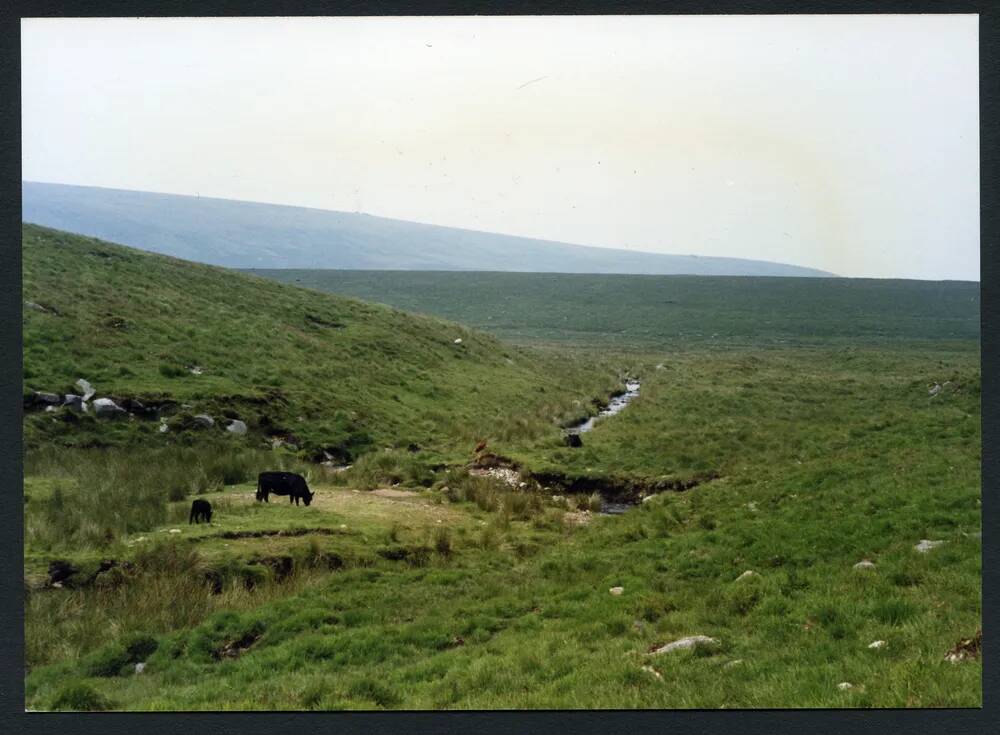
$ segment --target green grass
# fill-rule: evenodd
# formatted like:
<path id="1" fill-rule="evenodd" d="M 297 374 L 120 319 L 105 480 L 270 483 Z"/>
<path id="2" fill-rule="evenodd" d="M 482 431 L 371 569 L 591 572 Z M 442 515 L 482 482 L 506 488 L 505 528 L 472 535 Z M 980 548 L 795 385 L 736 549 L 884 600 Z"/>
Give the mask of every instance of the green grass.
<path id="1" fill-rule="evenodd" d="M 322 458 L 323 449 L 346 461 L 375 447 L 419 445 L 429 452 L 454 457 L 459 445 L 463 456 L 478 439 L 523 431 L 522 422 L 530 419 L 533 431 L 557 433 L 549 418 L 566 412 L 574 400 L 605 396 L 618 384 L 612 365 L 567 361 L 552 353 L 519 349 L 461 326 L 347 298 L 327 296 L 220 269 L 172 259 L 26 224 L 23 241 L 23 298 L 49 310 L 24 309 L 24 391 L 74 392 L 77 378 L 88 378 L 100 396 L 137 397 L 147 403 L 173 400 L 177 405 L 169 433 L 161 435 L 157 421 L 100 421 L 91 416 L 30 414 L 24 423 L 27 447 L 55 444 L 73 446 L 144 445 L 228 439 L 222 427 L 225 416 L 243 418 L 252 430 L 241 444 L 258 446 L 264 432 L 290 435 L 303 455 Z M 182 419 L 202 411 L 217 418 L 216 428 L 199 432 Z M 192 365 L 203 368 L 199 376 L 188 371 Z"/>
<path id="2" fill-rule="evenodd" d="M 112 394 L 170 395 L 198 410 L 239 409 L 252 426 L 246 439 L 181 430 L 159 435 L 139 421 L 78 426 L 43 413 L 26 416 L 26 706 L 36 710 L 972 707 L 982 704 L 982 661 L 945 662 L 945 651 L 981 627 L 980 356 L 959 284 L 917 286 L 868 282 L 852 297 L 858 312 L 877 313 L 886 330 L 880 338 L 867 317 L 800 291 L 793 313 L 812 314 L 815 334 L 795 333 L 789 316 L 752 336 L 746 331 L 772 297 L 760 284 L 746 284 L 742 325 L 721 343 L 670 340 L 663 320 L 648 340 L 625 334 L 630 350 L 612 350 L 621 316 L 594 305 L 561 333 L 548 315 L 514 337 L 572 345 L 566 352 L 511 346 L 463 327 L 28 227 L 25 240 L 26 300 L 57 307 L 62 316 L 25 310 L 27 388 L 54 390 L 82 376 Z M 715 477 L 685 492 L 663 492 L 620 516 L 588 515 L 600 498 L 509 486 L 463 470 L 476 438 L 532 471 L 607 484 Z M 265 451 L 259 412 L 267 412 L 322 447 L 330 410 L 358 413 L 342 437 L 364 433 L 349 471 L 335 473 L 308 462 L 308 452 Z M 576 450 L 562 444 L 558 425 L 613 389 L 625 369 L 642 378 L 640 396 L 620 415 L 600 420 Z M 311 507 L 253 502 L 255 472 L 280 465 L 306 472 L 317 495 Z M 168 330 L 196 330 L 189 342 L 205 375 L 159 370 Z M 70 560 L 86 580 L 108 559 L 119 563 L 84 587 L 41 588 L 51 559 Z M 307 350 L 293 339 L 305 309 L 355 326 L 314 335 Z M 718 639 L 718 645 L 653 656 L 651 648 L 697 633 Z M 186 524 L 191 498 L 201 495 L 216 507 L 212 526 Z M 109 338 L 94 321 L 110 310 L 132 326 Z M 92 282 L 110 279 L 119 289 L 92 289 L 69 282 L 78 260 Z M 706 301 L 692 313 L 701 326 L 730 318 Z M 586 313 L 595 318 L 594 353 L 578 349 Z M 277 387 L 250 377 L 263 368 L 283 379 Z M 925 555 L 912 548 L 923 538 L 945 542 Z M 424 376 L 403 386 L 392 381 L 412 369 Z M 451 334 L 460 334 L 468 351 L 455 358 Z M 387 344 L 400 351 L 386 364 L 376 359 Z M 339 371 L 342 382 L 315 381 L 326 370 Z M 321 364 L 345 352 L 354 357 L 332 368 Z M 135 308 L 113 299 L 135 289 Z M 627 306 L 632 280 L 616 286 Z M 852 568 L 864 558 L 877 564 L 872 572 Z M 176 311 L 151 306 L 154 293 Z M 541 308 L 540 291 L 523 307 Z"/>
<path id="3" fill-rule="evenodd" d="M 643 349 L 672 348 L 723 344 L 744 346 L 847 343 L 884 344 L 891 341 L 979 340 L 979 283 L 829 278 L 587 275 L 569 274 L 398 271 L 308 270 L 252 270 L 277 281 L 393 305 L 406 310 L 455 320 L 513 342 Z"/>

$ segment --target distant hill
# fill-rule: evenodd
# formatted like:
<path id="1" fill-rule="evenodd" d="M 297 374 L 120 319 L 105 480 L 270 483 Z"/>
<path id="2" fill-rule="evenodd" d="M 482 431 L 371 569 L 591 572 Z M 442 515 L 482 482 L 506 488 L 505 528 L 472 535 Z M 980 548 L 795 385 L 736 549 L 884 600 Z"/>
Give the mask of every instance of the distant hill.
<path id="1" fill-rule="evenodd" d="M 576 245 L 383 218 L 370 215 L 229 200 L 55 184 L 23 182 L 23 221 L 118 242 L 150 251 L 215 265 L 237 268 L 319 268 L 389 270 L 456 270 L 592 273 L 793 276 L 830 276 L 823 271 L 791 265 L 744 259 L 657 254 Z"/>

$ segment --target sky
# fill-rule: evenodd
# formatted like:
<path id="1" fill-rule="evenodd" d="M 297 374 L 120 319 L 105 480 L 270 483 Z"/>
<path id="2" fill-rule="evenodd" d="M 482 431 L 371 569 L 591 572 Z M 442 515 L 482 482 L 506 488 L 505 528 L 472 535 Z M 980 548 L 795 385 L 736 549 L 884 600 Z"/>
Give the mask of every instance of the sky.
<path id="1" fill-rule="evenodd" d="M 762 259 L 818 268 L 844 276 L 979 280 L 978 16 L 972 15 L 794 16 L 687 16 L 382 18 L 26 19 L 22 21 L 23 179 L 298 205 L 582 244 L 657 252 Z"/>

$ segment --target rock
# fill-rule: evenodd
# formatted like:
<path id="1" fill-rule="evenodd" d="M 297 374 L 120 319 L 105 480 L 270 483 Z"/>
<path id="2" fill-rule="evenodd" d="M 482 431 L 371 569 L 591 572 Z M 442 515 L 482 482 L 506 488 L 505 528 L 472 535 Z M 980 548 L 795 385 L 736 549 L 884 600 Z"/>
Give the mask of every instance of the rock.
<path id="1" fill-rule="evenodd" d="M 49 309 L 47 309 L 39 304 L 31 301 L 24 301 L 24 306 L 31 309 L 44 313 L 50 313 Z"/>
<path id="2" fill-rule="evenodd" d="M 167 423 L 165 422 L 164 422 L 160 424 L 159 428 L 159 432 L 162 433 L 166 433 L 169 431 L 169 427 Z"/>
<path id="3" fill-rule="evenodd" d="M 662 675 L 658 671 L 653 668 L 649 666 L 641 666 L 641 670 L 651 674 L 658 679 L 662 679 Z"/>
<path id="4" fill-rule="evenodd" d="M 642 502 L 644 504 L 649 502 L 653 500 L 655 496 L 656 495 L 650 495 L 643 497 Z"/>
<path id="5" fill-rule="evenodd" d="M 204 414 L 200 414 L 193 417 L 194 422 L 199 425 L 206 428 L 214 426 L 214 419 L 210 416 Z"/>
<path id="6" fill-rule="evenodd" d="M 945 655 L 945 660 L 954 663 L 969 659 L 975 659 L 979 657 L 982 644 L 982 630 L 978 629 L 972 638 L 966 639 L 962 639 L 951 649 Z"/>
<path id="7" fill-rule="evenodd" d="M 86 380 L 81 378 L 76 381 L 75 385 L 80 389 L 83 394 L 83 400 L 88 402 L 95 393 L 95 390 L 91 384 Z"/>
<path id="8" fill-rule="evenodd" d="M 33 402 L 37 405 L 54 406 L 60 406 L 63 402 L 62 398 L 54 393 L 34 391 L 32 395 Z"/>
<path id="9" fill-rule="evenodd" d="M 457 345 L 460 344 L 462 344 L 462 339 L 460 338 L 456 338 L 453 343 Z"/>
<path id="10" fill-rule="evenodd" d="M 242 420 L 234 419 L 227 425 L 226 430 L 227 432 L 238 435 L 243 435 L 247 433 L 247 426 Z"/>
<path id="11" fill-rule="evenodd" d="M 714 645 L 720 642 L 716 639 L 702 635 L 695 635 L 676 640 L 652 651 L 651 654 L 661 654 L 679 650 L 684 650 L 693 648 L 698 645 Z"/>
<path id="12" fill-rule="evenodd" d="M 115 403 L 112 399 L 106 398 L 98 398 L 93 401 L 94 412 L 96 416 L 104 418 L 113 418 L 126 415 L 126 411 Z"/>
<path id="13" fill-rule="evenodd" d="M 736 579 L 737 582 L 748 578 L 753 577 L 760 576 L 752 570 L 746 570 L 740 575 Z"/>
<path id="14" fill-rule="evenodd" d="M 849 682 L 842 682 L 837 685 L 838 690 L 844 691 L 849 690 L 854 688 L 854 685 Z"/>
<path id="15" fill-rule="evenodd" d="M 853 569 L 868 570 L 874 570 L 877 566 L 869 560 L 865 559 L 853 565 Z"/>
<path id="16" fill-rule="evenodd" d="M 731 668 L 744 663 L 743 659 L 735 659 L 724 664 L 723 668 Z"/>
<path id="17" fill-rule="evenodd" d="M 932 397 L 936 396 L 942 389 L 942 386 L 938 384 L 934 384 L 928 391 L 928 396 Z"/>
<path id="18" fill-rule="evenodd" d="M 145 662 L 137 662 L 134 668 L 135 674 L 141 674 L 144 670 L 146 665 Z"/>
<path id="19" fill-rule="evenodd" d="M 182 530 L 174 528 L 172 529 L 170 529 L 169 532 L 171 534 L 180 534 Z"/>
<path id="20" fill-rule="evenodd" d="M 199 375 L 203 374 L 203 368 L 197 365 L 193 365 L 188 368 L 190 373 L 194 375 Z"/>
<path id="21" fill-rule="evenodd" d="M 87 405 L 82 396 L 71 394 L 64 394 L 63 405 L 67 407 L 75 413 L 82 413 L 87 411 Z"/>
<path id="22" fill-rule="evenodd" d="M 886 641 L 882 640 L 877 640 L 870 643 L 867 647 L 870 649 L 881 649 L 887 645 Z"/>
<path id="23" fill-rule="evenodd" d="M 746 504 L 747 509 L 751 511 L 752 512 L 757 512 L 757 506 L 756 502 L 751 501 Z"/>
<path id="24" fill-rule="evenodd" d="M 582 439 L 578 433 L 567 433 L 564 439 L 565 443 L 568 447 L 577 448 L 582 447 L 583 445 Z"/>
<path id="25" fill-rule="evenodd" d="M 610 594 L 614 596 L 620 596 L 623 594 L 624 588 L 620 586 L 616 586 L 609 589 Z"/>
<path id="26" fill-rule="evenodd" d="M 931 550 L 944 543 L 944 541 L 923 539 L 918 544 L 914 546 L 915 550 L 921 553 L 926 553 Z"/>

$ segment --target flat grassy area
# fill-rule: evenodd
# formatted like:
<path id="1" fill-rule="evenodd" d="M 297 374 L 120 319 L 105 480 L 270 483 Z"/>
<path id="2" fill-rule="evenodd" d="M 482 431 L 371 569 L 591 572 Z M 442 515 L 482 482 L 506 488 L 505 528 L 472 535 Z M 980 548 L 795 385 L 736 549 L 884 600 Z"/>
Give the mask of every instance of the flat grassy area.
<path id="1" fill-rule="evenodd" d="M 686 349 L 696 346 L 829 345 L 833 343 L 883 345 L 889 342 L 979 341 L 980 296 L 978 283 L 832 278 L 591 275 L 579 274 L 258 269 L 250 272 L 282 282 L 386 304 L 410 311 L 451 319 L 515 343 L 646 350 L 663 348 Z"/>

